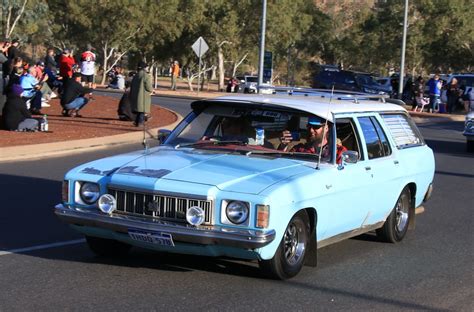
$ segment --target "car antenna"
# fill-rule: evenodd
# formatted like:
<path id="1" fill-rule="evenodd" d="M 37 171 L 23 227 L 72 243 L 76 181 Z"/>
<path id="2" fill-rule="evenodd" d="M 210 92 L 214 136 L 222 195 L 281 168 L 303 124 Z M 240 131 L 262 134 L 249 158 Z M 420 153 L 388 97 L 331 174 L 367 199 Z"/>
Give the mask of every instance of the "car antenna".
<path id="1" fill-rule="evenodd" d="M 148 150 L 148 146 L 146 138 L 146 121 L 144 121 L 143 124 L 143 139 L 142 144 L 145 150 L 145 154 Z"/>
<path id="2" fill-rule="evenodd" d="M 326 131 L 328 123 L 328 119 L 330 110 L 330 107 L 334 93 L 334 84 L 332 85 L 331 94 L 329 100 L 328 107 L 327 105 L 327 110 L 324 127 L 323 130 L 323 141 L 326 137 Z M 317 164 L 316 169 L 319 170 L 320 163 L 323 149 L 323 144 L 321 144 L 318 157 L 318 161 Z"/>

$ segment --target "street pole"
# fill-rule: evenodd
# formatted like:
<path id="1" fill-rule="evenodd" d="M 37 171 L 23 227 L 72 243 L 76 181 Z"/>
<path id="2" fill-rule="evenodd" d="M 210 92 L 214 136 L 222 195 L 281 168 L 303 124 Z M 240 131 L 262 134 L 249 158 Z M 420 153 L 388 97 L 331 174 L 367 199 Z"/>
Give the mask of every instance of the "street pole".
<path id="1" fill-rule="evenodd" d="M 199 93 L 201 84 L 201 45 L 202 41 L 200 39 L 199 44 L 199 50 L 198 48 L 199 54 L 199 64 L 198 79 L 197 94 L 199 97 Z"/>
<path id="2" fill-rule="evenodd" d="M 408 7 L 408 0 L 405 0 L 404 21 L 403 26 L 403 30 L 402 49 L 401 56 L 400 75 L 399 86 L 398 95 L 399 99 L 402 99 L 402 96 L 404 84 L 403 85 L 404 77 L 405 57 L 406 42 L 407 30 Z"/>
<path id="3" fill-rule="evenodd" d="M 265 40 L 266 18 L 266 11 L 267 1 L 263 0 L 262 16 L 261 21 L 261 30 L 260 47 L 259 62 L 258 81 L 257 92 L 260 93 L 260 87 L 263 83 L 263 70 L 264 60 Z"/>

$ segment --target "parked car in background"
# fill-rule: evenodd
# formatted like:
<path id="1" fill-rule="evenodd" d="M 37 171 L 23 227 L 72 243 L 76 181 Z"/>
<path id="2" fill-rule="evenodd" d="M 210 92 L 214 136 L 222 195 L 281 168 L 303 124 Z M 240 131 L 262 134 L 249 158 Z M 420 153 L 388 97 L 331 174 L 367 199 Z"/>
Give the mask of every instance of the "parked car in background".
<path id="1" fill-rule="evenodd" d="M 312 87 L 322 89 L 332 89 L 333 85 L 335 90 L 347 90 L 357 92 L 362 92 L 374 94 L 387 94 L 387 88 L 381 85 L 368 73 L 359 72 L 337 69 L 339 68 L 321 66 L 314 76 Z"/>
<path id="2" fill-rule="evenodd" d="M 452 74 L 446 77 L 446 83 L 448 86 L 451 82 L 453 78 L 456 78 L 460 87 L 463 88 L 463 92 L 462 97 L 463 101 L 468 101 L 469 99 L 469 93 L 473 90 L 474 86 L 474 74 L 472 73 L 467 73 L 463 74 Z M 441 100 L 443 103 L 447 103 L 447 97 L 446 92 L 448 91 L 444 87 L 441 93 Z"/>
<path id="3" fill-rule="evenodd" d="M 244 76 L 237 76 L 237 80 L 239 81 L 239 91 L 245 93 L 255 93 L 257 92 L 258 80 L 258 76 L 252 76 L 246 75 Z"/>
<path id="4" fill-rule="evenodd" d="M 376 78 L 377 83 L 378 83 L 387 90 L 387 94 L 391 94 L 392 92 L 391 77 L 378 77 L 380 78 Z"/>
<path id="5" fill-rule="evenodd" d="M 213 256 L 224 256 L 258 261 L 262 270 L 275 279 L 288 279 L 298 274 L 304 265 L 316 266 L 317 249 L 366 232 L 375 231 L 381 241 L 399 243 L 414 226 L 416 211 L 431 195 L 435 165 L 433 154 L 405 109 L 397 105 L 352 98 L 330 100 L 327 94 L 323 96 L 236 95 L 193 102 L 191 113 L 171 132 L 161 130 L 160 146 L 85 163 L 67 172 L 64 178 L 62 202 L 55 207 L 56 215 L 85 236 L 90 249 L 98 255 L 111 256 L 127 253 L 132 246 L 167 252 Z"/>

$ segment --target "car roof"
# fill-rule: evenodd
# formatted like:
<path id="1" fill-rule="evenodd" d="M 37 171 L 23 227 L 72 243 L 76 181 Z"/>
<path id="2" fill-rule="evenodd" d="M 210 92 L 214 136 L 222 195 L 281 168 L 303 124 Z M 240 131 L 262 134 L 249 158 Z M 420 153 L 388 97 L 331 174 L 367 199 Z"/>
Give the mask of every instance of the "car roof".
<path id="1" fill-rule="evenodd" d="M 307 112 L 328 120 L 334 122 L 334 115 L 346 113 L 381 112 L 407 112 L 404 108 L 399 105 L 370 100 L 357 100 L 357 103 L 353 102 L 355 98 L 349 99 L 341 99 L 318 96 L 302 96 L 280 95 L 271 95 L 257 94 L 255 95 L 236 95 L 224 96 L 216 98 L 197 101 L 192 103 L 193 108 L 214 103 L 218 103 L 221 105 L 233 105 L 237 104 L 254 105 L 266 105 L 275 107 L 279 107 L 298 110 Z"/>

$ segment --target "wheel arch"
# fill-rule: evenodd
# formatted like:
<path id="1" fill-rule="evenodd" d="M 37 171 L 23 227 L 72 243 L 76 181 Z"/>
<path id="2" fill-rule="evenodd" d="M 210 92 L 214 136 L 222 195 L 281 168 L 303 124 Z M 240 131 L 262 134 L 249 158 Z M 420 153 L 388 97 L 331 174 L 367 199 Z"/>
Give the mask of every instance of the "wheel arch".
<path id="1" fill-rule="evenodd" d="M 316 267 L 317 265 L 317 223 L 318 219 L 317 210 L 313 207 L 309 207 L 299 210 L 297 213 L 301 211 L 305 211 L 308 216 L 310 229 L 309 233 L 310 233 L 308 248 L 305 257 L 305 265 L 307 266 Z"/>

